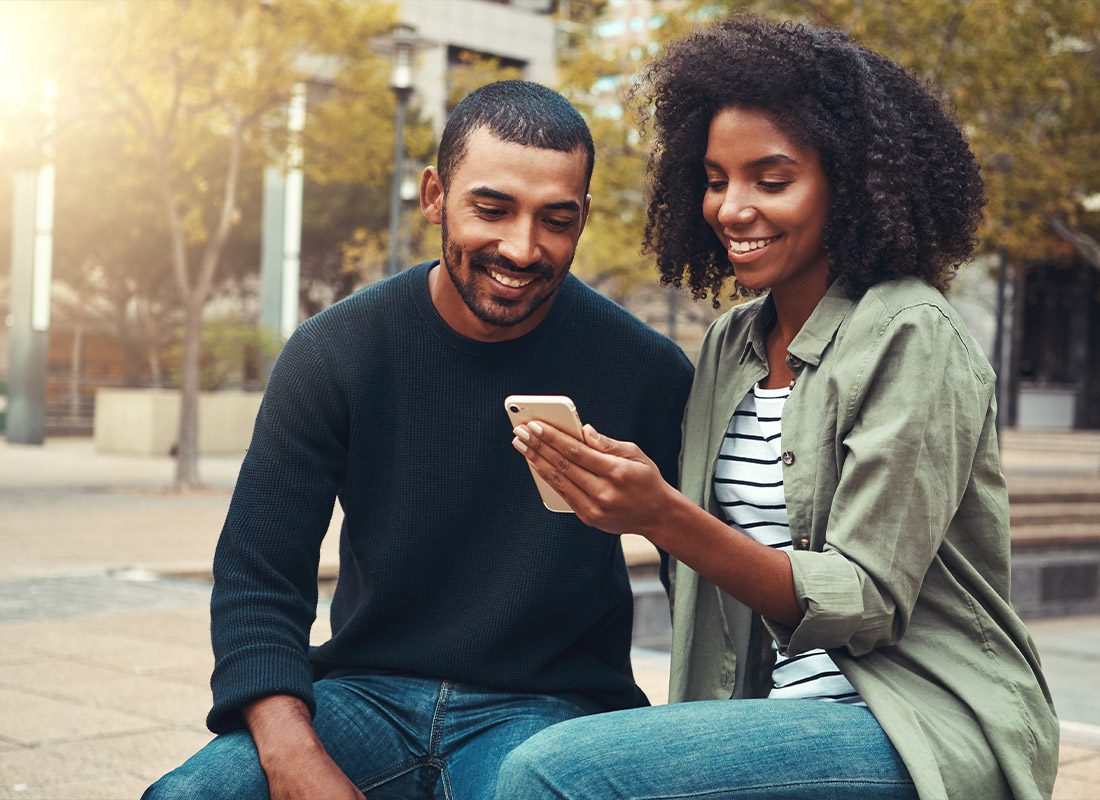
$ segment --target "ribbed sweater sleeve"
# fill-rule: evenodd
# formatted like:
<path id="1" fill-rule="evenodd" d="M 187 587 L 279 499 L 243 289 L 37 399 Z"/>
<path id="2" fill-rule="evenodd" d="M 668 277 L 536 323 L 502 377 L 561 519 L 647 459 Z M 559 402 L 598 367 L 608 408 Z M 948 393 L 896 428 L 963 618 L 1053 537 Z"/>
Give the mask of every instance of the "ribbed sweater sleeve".
<path id="1" fill-rule="evenodd" d="M 240 725 L 239 708 L 269 694 L 286 693 L 302 698 L 313 711 L 312 670 L 308 657 L 309 632 L 316 613 L 319 548 L 330 519 L 344 469 L 349 412 L 331 363 L 312 341 L 308 328 L 301 328 L 291 337 L 275 366 L 255 424 L 253 440 L 242 466 L 231 505 L 215 554 L 211 614 L 218 624 L 212 626 L 216 665 L 212 680 L 215 702 L 208 719 L 210 729 L 220 732 Z"/>

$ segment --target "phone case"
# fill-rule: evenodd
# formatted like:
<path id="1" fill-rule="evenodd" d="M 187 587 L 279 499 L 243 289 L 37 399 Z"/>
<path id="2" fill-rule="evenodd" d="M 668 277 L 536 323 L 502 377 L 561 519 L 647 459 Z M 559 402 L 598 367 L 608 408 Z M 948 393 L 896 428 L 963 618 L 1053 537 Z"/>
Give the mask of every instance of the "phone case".
<path id="1" fill-rule="evenodd" d="M 505 408 L 513 427 L 535 420 L 544 421 L 578 438 L 584 440 L 580 421 L 573 402 L 569 397 L 554 395 L 512 395 L 505 399 Z M 551 511 L 561 513 L 574 513 L 561 496 L 528 464 L 544 506 Z"/>

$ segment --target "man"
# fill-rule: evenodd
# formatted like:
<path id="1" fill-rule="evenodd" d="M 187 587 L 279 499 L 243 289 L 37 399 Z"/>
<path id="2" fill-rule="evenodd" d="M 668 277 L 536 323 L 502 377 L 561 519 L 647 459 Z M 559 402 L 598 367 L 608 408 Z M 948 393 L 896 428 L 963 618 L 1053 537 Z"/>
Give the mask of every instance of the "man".
<path id="1" fill-rule="evenodd" d="M 441 138 L 438 169 L 426 168 L 421 182 L 421 210 L 442 232 L 442 259 L 369 287 L 307 321 L 290 339 L 271 376 L 214 560 L 212 634 L 216 659 L 209 727 L 220 736 L 146 793 L 151 798 L 234 797 L 321 798 L 491 798 L 499 765 L 510 750 L 546 725 L 579 715 L 646 704 L 628 665 L 633 602 L 619 540 L 542 507 L 524 460 L 513 449 L 503 399 L 513 393 L 570 395 L 583 418 L 610 436 L 638 441 L 672 480 L 691 368 L 678 348 L 567 274 L 589 210 L 593 144 L 585 121 L 561 96 L 537 84 L 509 80 L 477 89 L 455 109 Z M 335 497 L 344 509 L 338 584 L 331 608 L 332 639 L 309 652 L 308 633 L 315 614 L 317 561 Z"/>

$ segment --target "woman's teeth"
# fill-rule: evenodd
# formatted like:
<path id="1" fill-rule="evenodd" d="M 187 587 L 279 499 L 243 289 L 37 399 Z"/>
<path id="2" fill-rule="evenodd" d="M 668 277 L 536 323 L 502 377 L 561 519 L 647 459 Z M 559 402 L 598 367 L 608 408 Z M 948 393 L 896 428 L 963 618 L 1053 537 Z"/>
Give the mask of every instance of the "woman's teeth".
<path id="1" fill-rule="evenodd" d="M 780 236 L 776 236 L 765 239 L 757 239 L 745 241 L 729 241 L 729 249 L 735 253 L 747 253 L 761 248 L 777 240 Z"/>

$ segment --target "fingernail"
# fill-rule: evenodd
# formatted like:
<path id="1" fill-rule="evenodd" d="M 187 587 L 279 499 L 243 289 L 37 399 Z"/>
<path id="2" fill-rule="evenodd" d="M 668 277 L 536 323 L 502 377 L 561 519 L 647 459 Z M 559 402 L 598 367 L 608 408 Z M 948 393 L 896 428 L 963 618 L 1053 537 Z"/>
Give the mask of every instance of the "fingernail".
<path id="1" fill-rule="evenodd" d="M 537 422 L 533 421 L 528 423 L 528 427 L 537 435 L 541 436 L 544 432 L 543 427 Z"/>
<path id="2" fill-rule="evenodd" d="M 516 436 L 521 439 L 526 441 L 530 438 L 530 434 L 525 428 L 521 426 L 517 426 L 513 431 Z"/>
<path id="3" fill-rule="evenodd" d="M 528 449 L 527 445 L 523 442 L 517 437 L 513 439 L 512 443 L 515 448 L 522 453 L 526 453 Z"/>

